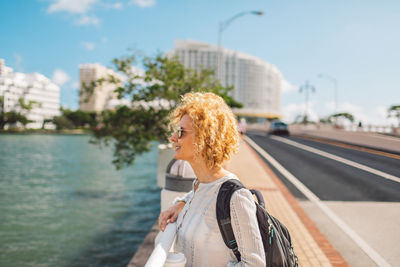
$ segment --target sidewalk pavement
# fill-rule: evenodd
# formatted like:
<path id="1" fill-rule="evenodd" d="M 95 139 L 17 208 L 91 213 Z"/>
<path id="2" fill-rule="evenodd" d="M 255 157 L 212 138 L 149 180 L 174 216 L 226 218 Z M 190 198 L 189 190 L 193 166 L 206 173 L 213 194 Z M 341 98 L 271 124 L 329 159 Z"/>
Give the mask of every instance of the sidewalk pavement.
<path id="1" fill-rule="evenodd" d="M 294 249 L 299 260 L 300 266 L 349 266 L 337 250 L 333 247 L 325 236 L 320 232 L 316 226 L 301 208 L 296 200 L 267 165 L 260 157 L 246 142 L 242 141 L 239 150 L 238 154 L 233 156 L 227 167 L 228 170 L 236 174 L 246 187 L 259 190 L 263 195 L 266 205 L 267 210 L 274 216 L 280 220 L 289 229 L 292 239 Z"/>

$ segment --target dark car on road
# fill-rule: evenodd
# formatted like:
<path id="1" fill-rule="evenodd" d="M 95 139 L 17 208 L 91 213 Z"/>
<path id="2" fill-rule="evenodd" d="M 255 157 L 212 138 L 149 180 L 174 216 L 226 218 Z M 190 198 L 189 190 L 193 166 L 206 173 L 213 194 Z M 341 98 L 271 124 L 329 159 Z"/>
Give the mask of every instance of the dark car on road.
<path id="1" fill-rule="evenodd" d="M 289 135 L 289 132 L 287 124 L 281 121 L 272 121 L 268 132 L 269 134 L 280 135 Z"/>

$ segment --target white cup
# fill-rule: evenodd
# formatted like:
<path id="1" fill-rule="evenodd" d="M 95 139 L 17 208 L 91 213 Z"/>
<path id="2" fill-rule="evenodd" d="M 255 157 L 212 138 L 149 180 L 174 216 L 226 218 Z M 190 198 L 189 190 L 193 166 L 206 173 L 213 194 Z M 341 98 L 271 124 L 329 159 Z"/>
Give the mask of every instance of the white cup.
<path id="1" fill-rule="evenodd" d="M 164 267 L 185 267 L 186 261 L 186 259 L 183 253 L 181 253 L 169 252 L 165 264 L 164 262 Z"/>

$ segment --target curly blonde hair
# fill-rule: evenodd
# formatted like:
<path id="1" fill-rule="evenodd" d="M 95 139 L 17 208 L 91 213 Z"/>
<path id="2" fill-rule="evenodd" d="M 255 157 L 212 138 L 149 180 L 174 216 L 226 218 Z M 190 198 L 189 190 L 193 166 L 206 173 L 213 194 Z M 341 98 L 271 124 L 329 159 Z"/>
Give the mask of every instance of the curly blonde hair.
<path id="1" fill-rule="evenodd" d="M 170 127 L 174 128 L 178 126 L 182 117 L 186 114 L 192 119 L 192 126 L 195 132 L 195 155 L 200 157 L 205 161 L 207 168 L 212 169 L 221 167 L 223 163 L 229 160 L 232 153 L 237 153 L 239 142 L 239 134 L 237 128 L 237 120 L 231 110 L 222 98 L 212 93 L 186 93 L 182 98 L 181 102 L 172 113 Z"/>

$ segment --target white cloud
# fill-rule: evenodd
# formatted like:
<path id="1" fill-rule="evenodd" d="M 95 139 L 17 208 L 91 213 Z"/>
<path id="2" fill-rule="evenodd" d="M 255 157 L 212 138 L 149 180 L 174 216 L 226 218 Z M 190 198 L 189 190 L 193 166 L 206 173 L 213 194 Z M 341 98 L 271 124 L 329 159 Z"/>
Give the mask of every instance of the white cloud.
<path id="1" fill-rule="evenodd" d="M 292 85 L 289 81 L 285 80 L 282 80 L 281 89 L 282 89 L 282 93 L 284 94 L 294 92 L 298 92 L 299 90 L 299 86 Z"/>
<path id="2" fill-rule="evenodd" d="M 396 125 L 396 119 L 387 117 L 387 107 L 381 106 L 371 107 L 365 108 L 348 102 L 340 103 L 337 109 L 337 113 L 347 112 L 353 115 L 355 119 L 355 123 L 358 123 L 360 120 L 364 125 L 385 126 Z M 333 101 L 325 103 L 325 107 L 330 110 L 329 114 L 332 114 L 334 110 L 334 102 Z"/>
<path id="3" fill-rule="evenodd" d="M 325 105 L 325 109 L 326 107 L 329 111 L 329 114 L 332 114 L 333 113 L 335 108 L 335 104 L 334 101 L 329 101 L 331 102 L 326 102 Z"/>
<path id="4" fill-rule="evenodd" d="M 14 53 L 15 65 L 15 67 L 16 71 L 23 72 L 23 67 L 22 65 L 23 59 L 22 55 L 18 54 L 19 53 Z"/>
<path id="5" fill-rule="evenodd" d="M 65 11 L 66 12 L 76 14 L 85 14 L 92 6 L 94 4 L 98 1 L 96 0 L 57 0 L 52 3 L 48 9 L 49 13 Z"/>
<path id="6" fill-rule="evenodd" d="M 60 69 L 56 69 L 53 74 L 52 81 L 59 86 L 63 86 L 64 84 L 70 80 L 70 76 L 67 73 Z"/>
<path id="7" fill-rule="evenodd" d="M 396 119 L 387 117 L 387 107 L 380 106 L 376 106 L 376 107 L 369 108 L 366 110 L 361 109 L 362 112 L 358 113 L 354 113 L 353 115 L 364 123 L 364 125 L 367 124 L 378 126 L 385 126 L 396 125 Z"/>
<path id="8" fill-rule="evenodd" d="M 123 7 L 122 3 L 114 3 L 112 6 L 113 9 L 122 9 Z"/>
<path id="9" fill-rule="evenodd" d="M 89 51 L 90 51 L 94 50 L 95 46 L 95 44 L 91 42 L 83 42 L 81 43 L 83 47 Z"/>
<path id="10" fill-rule="evenodd" d="M 396 118 L 392 117 L 388 117 L 388 107 L 380 106 L 378 106 L 374 108 L 375 113 L 377 118 L 381 123 L 377 125 L 383 125 L 384 122 L 384 125 L 390 125 L 394 126 L 398 125 L 398 121 Z"/>
<path id="11" fill-rule="evenodd" d="M 364 126 L 394 126 L 399 124 L 396 118 L 387 118 L 387 106 L 380 105 L 380 106 L 371 106 L 366 107 L 348 102 L 340 102 L 336 110 L 336 113 L 342 113 L 346 112 L 352 114 L 354 117 L 354 125 L 361 121 Z M 334 113 L 334 103 L 333 101 L 322 103 L 315 101 L 310 101 L 307 114 L 311 121 L 319 121 L 320 118 L 325 118 Z M 296 120 L 297 116 L 303 118 L 305 110 L 305 103 L 287 103 L 282 109 L 283 120 L 290 123 Z M 343 119 L 338 122 L 345 126 L 349 126 L 351 123 L 347 120 Z"/>
<path id="12" fill-rule="evenodd" d="M 355 105 L 351 103 L 345 102 L 338 106 L 338 108 L 337 112 L 347 112 L 355 114 L 360 114 L 364 113 L 363 107 Z"/>
<path id="13" fill-rule="evenodd" d="M 119 2 L 115 3 L 103 3 L 102 6 L 106 9 L 121 9 L 123 8 L 123 4 Z"/>
<path id="14" fill-rule="evenodd" d="M 151 7 L 155 5 L 156 4 L 156 0 L 132 0 L 131 3 L 143 8 L 144 7 Z"/>
<path id="15" fill-rule="evenodd" d="M 94 7 L 106 10 L 115 9 L 122 9 L 125 5 L 121 2 L 115 2 L 111 1 L 107 2 L 103 0 L 50 0 L 51 3 L 47 10 L 48 13 L 65 12 L 71 14 L 70 18 L 72 19 L 75 25 L 100 25 L 101 21 L 98 17 L 93 14 Z M 153 5 L 156 1 L 143 0 L 139 0 L 140 4 L 144 6 L 149 6 Z"/>
<path id="16" fill-rule="evenodd" d="M 326 102 L 324 105 L 327 110 L 329 110 L 328 115 L 330 115 L 334 113 L 340 113 L 344 112 L 353 113 L 358 113 L 362 112 L 362 107 L 358 106 L 348 102 L 340 103 L 336 109 L 336 111 L 335 110 L 335 105 L 334 101 L 328 101 L 330 102 Z"/>
<path id="17" fill-rule="evenodd" d="M 99 19 L 95 16 L 84 15 L 79 18 L 80 19 L 75 20 L 75 24 L 82 25 L 99 25 L 100 23 L 100 19 Z"/>
<path id="18" fill-rule="evenodd" d="M 290 103 L 282 108 L 283 120 L 287 122 L 292 122 L 299 116 L 303 117 L 306 107 L 304 103 L 300 104 L 296 103 Z M 308 105 L 308 109 L 307 116 L 308 114 L 308 119 L 312 121 L 319 121 L 319 117 L 316 112 L 314 107 L 318 104 L 315 102 L 310 101 Z"/>
<path id="19" fill-rule="evenodd" d="M 80 85 L 80 82 L 78 81 L 74 81 L 76 82 L 72 82 L 71 85 L 72 89 L 79 89 Z"/>
<path id="20" fill-rule="evenodd" d="M 387 117 L 388 115 L 388 109 L 386 107 L 382 106 L 379 106 L 375 108 L 376 111 L 379 116 L 383 117 Z"/>

